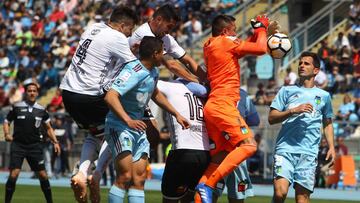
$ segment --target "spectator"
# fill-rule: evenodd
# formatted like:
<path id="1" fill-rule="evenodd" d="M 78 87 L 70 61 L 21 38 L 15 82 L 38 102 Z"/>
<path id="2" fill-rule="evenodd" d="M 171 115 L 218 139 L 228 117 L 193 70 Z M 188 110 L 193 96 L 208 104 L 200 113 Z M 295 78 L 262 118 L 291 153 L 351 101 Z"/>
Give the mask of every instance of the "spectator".
<path id="1" fill-rule="evenodd" d="M 188 21 L 183 25 L 184 27 L 188 32 L 188 38 L 190 42 L 189 45 L 194 41 L 198 39 L 202 34 L 202 25 L 199 19 L 198 15 L 190 15 L 190 20 Z"/>
<path id="2" fill-rule="evenodd" d="M 321 140 L 318 155 L 318 164 L 316 169 L 315 182 L 315 187 L 325 188 L 326 184 L 326 178 L 325 176 L 327 171 L 329 167 L 329 165 L 327 165 L 329 162 L 329 160 L 326 160 L 326 156 L 329 149 L 328 146 L 326 139 L 323 137 Z"/>
<path id="3" fill-rule="evenodd" d="M 266 105 L 270 105 L 272 101 L 275 97 L 277 93 L 279 90 L 279 88 L 276 84 L 276 82 L 274 78 L 272 78 L 268 80 L 268 84 L 265 90 L 266 99 L 265 103 Z"/>
<path id="4" fill-rule="evenodd" d="M 351 113 L 354 112 L 355 112 L 355 105 L 351 100 L 351 98 L 349 94 L 345 94 L 343 100 L 343 104 L 340 105 L 339 110 L 337 114 L 337 119 L 342 120 L 348 120 Z"/>
<path id="5" fill-rule="evenodd" d="M 357 0 L 356 0 L 350 5 L 349 14 L 349 18 L 352 23 L 356 22 L 357 18 L 358 20 L 360 9 L 360 2 Z"/>
<path id="6" fill-rule="evenodd" d="M 11 105 L 15 104 L 16 103 L 21 101 L 22 99 L 22 93 L 19 88 L 18 88 L 14 86 L 14 87 L 11 88 L 9 93 L 8 96 L 8 104 Z"/>
<path id="7" fill-rule="evenodd" d="M 344 143 L 344 137 L 340 136 L 336 138 L 336 144 L 335 149 L 337 156 L 348 155 L 348 148 Z"/>
<path id="8" fill-rule="evenodd" d="M 316 75 L 315 80 L 315 85 L 320 88 L 322 89 L 326 89 L 328 86 L 328 81 L 327 76 L 323 70 L 320 70 L 318 74 Z"/>
<path id="9" fill-rule="evenodd" d="M 329 91 L 331 95 L 332 95 L 338 92 L 339 88 L 340 90 L 345 89 L 345 77 L 340 74 L 338 66 L 334 66 L 336 67 L 333 67 L 332 72 L 327 75 L 328 80 L 328 84 L 327 91 Z"/>
<path id="10" fill-rule="evenodd" d="M 220 0 L 220 2 L 219 7 L 222 13 L 226 13 L 231 12 L 235 9 L 237 4 L 237 0 Z"/>
<path id="11" fill-rule="evenodd" d="M 61 89 L 58 88 L 56 91 L 56 92 L 54 96 L 51 100 L 50 104 L 48 106 L 49 112 L 57 112 L 59 110 L 64 109 L 63 101 L 61 93 Z"/>
<path id="12" fill-rule="evenodd" d="M 265 92 L 264 87 L 265 86 L 261 83 L 260 82 L 257 86 L 258 89 L 257 90 L 255 95 L 255 99 L 254 103 L 258 105 L 265 105 L 265 103 L 266 99 L 267 101 Z"/>
<path id="13" fill-rule="evenodd" d="M 55 176 L 58 178 L 60 174 L 64 177 L 67 177 L 66 173 L 70 173 L 70 170 L 68 158 L 69 152 L 71 149 L 72 140 L 70 139 L 68 131 L 66 130 L 66 126 L 64 125 L 63 118 L 60 116 L 55 116 L 55 120 L 53 126 L 54 132 L 59 143 L 60 144 L 61 152 L 60 154 L 52 153 L 53 154 L 52 163 L 54 170 Z"/>
<path id="14" fill-rule="evenodd" d="M 333 44 L 335 47 L 335 48 L 339 50 L 345 46 L 349 48 L 350 48 L 350 44 L 348 39 L 346 36 L 345 37 L 343 32 L 339 32 L 338 36 L 335 39 Z"/>
<path id="15" fill-rule="evenodd" d="M 7 58 L 6 53 L 4 49 L 0 49 L 0 69 L 7 68 L 9 65 L 9 61 L 10 63 L 8 56 Z"/>
<path id="16" fill-rule="evenodd" d="M 288 80 L 288 85 L 294 85 L 296 82 L 298 78 L 297 74 L 293 72 L 292 71 L 290 67 L 286 69 L 286 75 L 285 80 Z"/>
<path id="17" fill-rule="evenodd" d="M 329 49 L 327 39 L 325 39 L 321 41 L 321 47 L 319 48 L 318 53 L 317 53 L 320 58 L 324 61 L 325 60 L 329 57 L 330 53 L 330 47 Z"/>

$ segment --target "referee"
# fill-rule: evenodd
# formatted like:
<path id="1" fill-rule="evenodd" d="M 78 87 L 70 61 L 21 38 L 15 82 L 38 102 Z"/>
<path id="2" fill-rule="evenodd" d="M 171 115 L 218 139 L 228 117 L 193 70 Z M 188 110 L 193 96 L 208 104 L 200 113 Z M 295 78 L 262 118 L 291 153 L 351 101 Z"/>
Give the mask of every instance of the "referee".
<path id="1" fill-rule="evenodd" d="M 21 102 L 14 104 L 7 116 L 4 122 L 3 127 L 5 138 L 6 141 L 11 142 L 10 163 L 10 174 L 6 184 L 5 203 L 11 202 L 12 196 L 15 190 L 16 180 L 19 175 L 24 158 L 26 158 L 32 170 L 37 173 L 40 182 L 41 188 L 48 203 L 52 203 L 52 195 L 48 177 L 45 170 L 42 143 L 43 135 L 41 135 L 40 130 L 41 124 L 45 124 L 49 138 L 50 138 L 54 145 L 55 152 L 60 155 L 60 147 L 50 124 L 50 118 L 44 107 L 35 102 L 38 95 L 38 87 L 36 83 L 29 83 L 25 85 L 25 100 Z M 10 124 L 14 120 L 14 132 L 12 137 L 9 132 Z"/>

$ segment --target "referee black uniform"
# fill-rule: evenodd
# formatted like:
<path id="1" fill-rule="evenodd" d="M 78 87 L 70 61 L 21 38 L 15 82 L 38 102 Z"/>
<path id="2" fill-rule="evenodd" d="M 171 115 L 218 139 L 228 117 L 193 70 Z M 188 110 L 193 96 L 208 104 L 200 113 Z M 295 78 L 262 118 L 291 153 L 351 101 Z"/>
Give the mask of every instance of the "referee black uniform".
<path id="1" fill-rule="evenodd" d="M 45 170 L 43 151 L 43 143 L 42 145 L 43 136 L 40 131 L 40 127 L 43 121 L 44 123 L 50 122 L 50 118 L 44 107 L 36 103 L 31 106 L 26 102 L 22 101 L 23 102 L 16 103 L 8 114 L 6 118 L 5 122 L 9 123 L 14 121 L 14 126 L 13 141 L 11 144 L 11 154 L 10 169 L 21 168 L 24 158 L 26 158 L 32 170 L 35 171 Z"/>
<path id="2" fill-rule="evenodd" d="M 10 174 L 6 184 L 5 201 L 6 203 L 11 202 L 12 196 L 15 190 L 15 186 L 24 158 L 26 158 L 32 170 L 37 173 L 40 181 L 41 188 L 48 203 L 52 201 L 51 189 L 46 172 L 44 163 L 43 146 L 42 142 L 43 136 L 40 131 L 41 125 L 45 125 L 49 137 L 54 144 L 55 152 L 60 153 L 60 147 L 50 124 L 50 117 L 44 107 L 35 102 L 38 95 L 38 86 L 34 83 L 30 83 L 25 86 L 25 100 L 14 105 L 13 105 L 4 122 L 3 128 L 6 141 L 11 142 L 10 153 Z M 14 121 L 14 129 L 13 136 L 9 135 L 10 123 Z"/>

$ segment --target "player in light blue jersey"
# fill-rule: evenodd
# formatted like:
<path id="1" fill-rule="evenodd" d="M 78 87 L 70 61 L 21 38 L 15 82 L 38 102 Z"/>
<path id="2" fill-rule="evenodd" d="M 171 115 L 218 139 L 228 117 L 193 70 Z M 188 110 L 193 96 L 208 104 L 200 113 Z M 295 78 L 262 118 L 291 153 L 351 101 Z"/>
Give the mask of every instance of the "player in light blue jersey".
<path id="1" fill-rule="evenodd" d="M 318 57 L 315 53 L 309 52 L 303 52 L 300 57 L 298 71 L 300 83 L 296 85 L 282 87 L 272 102 L 268 120 L 270 124 L 273 124 L 282 122 L 282 127 L 277 138 L 275 149 L 274 162 L 274 192 L 273 201 L 276 203 L 281 203 L 285 201 L 290 184 L 294 184 L 296 202 L 306 203 L 310 201 L 310 195 L 313 191 L 315 180 L 315 172 L 317 164 L 317 157 L 320 141 L 322 136 L 321 131 L 322 127 L 329 146 L 329 149 L 326 159 L 333 162 L 335 157 L 333 128 L 332 121 L 333 114 L 330 94 L 322 89 L 315 87 L 314 80 L 315 76 L 320 70 L 320 62 Z"/>
<path id="2" fill-rule="evenodd" d="M 141 42 L 139 48 L 140 60 L 133 61 L 125 65 L 114 81 L 111 88 L 105 97 L 105 101 L 108 105 L 111 111 L 107 115 L 105 123 L 105 137 L 113 156 L 116 172 L 116 179 L 114 184 L 109 191 L 109 203 L 122 203 L 126 192 L 127 193 L 129 203 L 139 203 L 144 202 L 144 185 L 146 177 L 146 169 L 149 152 L 149 143 L 145 136 L 146 124 L 141 120 L 144 113 L 144 107 L 151 98 L 160 106 L 172 114 L 183 128 L 188 128 L 189 125 L 185 118 L 180 115 L 169 103 L 164 96 L 156 87 L 158 76 L 158 70 L 156 66 L 160 65 L 163 54 L 163 47 L 161 39 L 154 37 L 144 37 Z"/>
<path id="3" fill-rule="evenodd" d="M 246 198 L 254 196 L 253 188 L 248 171 L 246 161 L 244 161 L 231 173 L 224 179 L 225 183 L 227 187 L 228 199 L 230 203 L 243 203 Z M 253 103 L 245 90 L 240 89 L 240 100 L 237 107 L 239 111 L 241 116 L 242 116 L 249 127 L 254 127 L 259 125 L 260 121 L 258 113 Z M 223 188 L 215 191 L 216 195 L 212 198 L 220 197 L 223 190 Z M 224 184 L 221 180 L 219 183 Z"/>

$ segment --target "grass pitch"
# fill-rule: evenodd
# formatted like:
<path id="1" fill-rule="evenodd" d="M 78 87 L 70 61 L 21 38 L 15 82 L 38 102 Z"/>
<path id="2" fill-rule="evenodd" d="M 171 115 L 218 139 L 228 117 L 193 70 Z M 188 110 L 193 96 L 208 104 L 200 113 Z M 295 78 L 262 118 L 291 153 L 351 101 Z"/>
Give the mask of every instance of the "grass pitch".
<path id="1" fill-rule="evenodd" d="M 14 203 L 40 203 L 45 202 L 45 200 L 42 192 L 40 186 L 33 186 L 17 185 L 12 201 Z M 52 187 L 52 191 L 54 203 L 74 203 L 75 201 L 73 194 L 70 187 L 69 188 L 63 187 Z M 160 192 L 156 191 L 145 191 L 146 199 L 145 203 L 161 203 L 162 197 Z M 270 203 L 271 197 L 253 197 L 246 200 L 246 203 Z M 343 201 L 335 200 L 337 201 L 321 200 L 311 200 L 312 203 L 355 203 L 351 201 Z M 107 195 L 108 189 L 101 189 L 101 198 L 102 196 L 101 202 L 107 202 Z M 0 184 L 0 202 L 4 201 L 5 186 L 4 184 Z M 217 201 L 220 203 L 226 203 L 228 198 L 224 195 Z M 294 199 L 289 199 L 285 202 L 295 202 Z"/>

